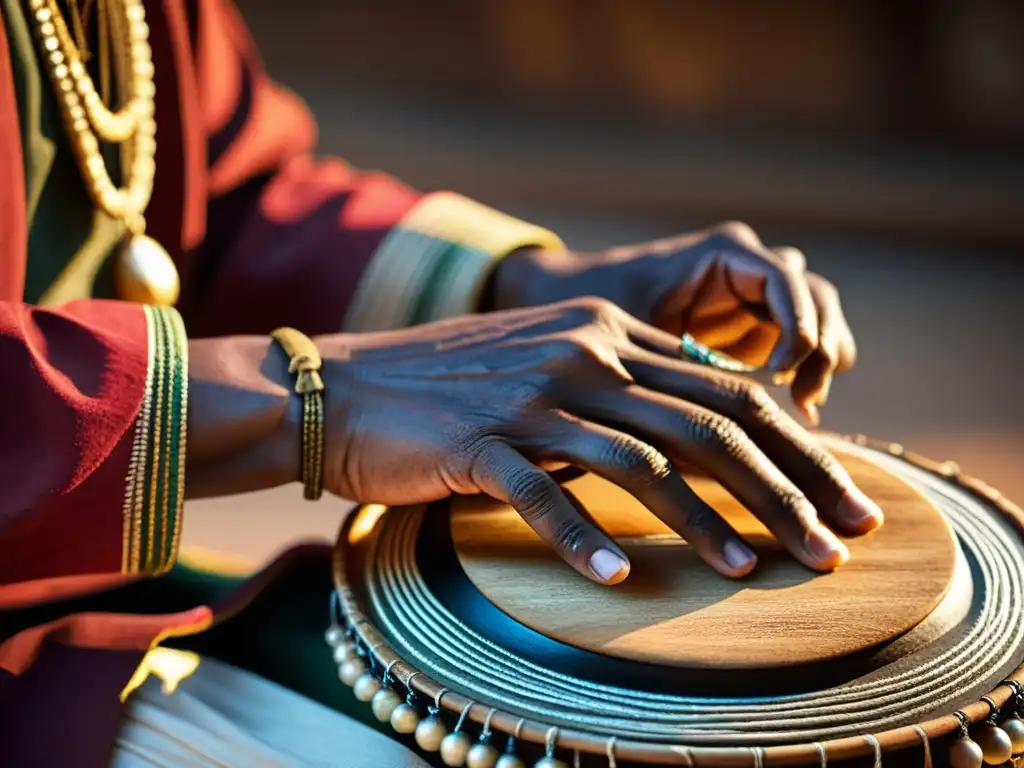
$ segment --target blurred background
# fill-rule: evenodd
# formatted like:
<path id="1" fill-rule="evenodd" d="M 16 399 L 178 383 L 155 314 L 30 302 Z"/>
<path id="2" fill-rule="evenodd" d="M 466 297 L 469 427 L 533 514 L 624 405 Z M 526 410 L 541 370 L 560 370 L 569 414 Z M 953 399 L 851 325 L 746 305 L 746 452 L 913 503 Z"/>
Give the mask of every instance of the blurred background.
<path id="1" fill-rule="evenodd" d="M 745 219 L 769 244 L 801 246 L 811 266 L 837 283 L 861 349 L 858 367 L 835 384 L 823 427 L 893 440 L 936 459 L 952 459 L 1024 504 L 1024 316 L 1017 298 L 1024 287 L 1024 3 L 1009 0 L 798 0 L 700 2 L 675 0 L 237 0 L 272 74 L 304 98 L 321 120 L 321 148 L 358 166 L 383 169 L 424 190 L 450 188 L 557 230 L 572 247 L 585 249 L 673 234 L 726 219 Z M 241 499 L 190 504 L 184 542 L 261 558 L 297 537 L 333 536 L 344 503 L 303 505 L 296 487 Z"/>

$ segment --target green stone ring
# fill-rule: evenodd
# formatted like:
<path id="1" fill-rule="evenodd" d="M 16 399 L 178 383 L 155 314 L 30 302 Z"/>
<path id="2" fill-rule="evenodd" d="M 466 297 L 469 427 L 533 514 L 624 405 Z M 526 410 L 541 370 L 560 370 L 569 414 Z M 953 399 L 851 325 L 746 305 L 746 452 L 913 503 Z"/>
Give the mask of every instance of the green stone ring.
<path id="1" fill-rule="evenodd" d="M 681 336 L 681 357 L 689 361 L 726 371 L 737 373 L 749 373 L 757 370 L 756 366 L 751 366 L 717 352 L 699 342 L 687 332 Z"/>

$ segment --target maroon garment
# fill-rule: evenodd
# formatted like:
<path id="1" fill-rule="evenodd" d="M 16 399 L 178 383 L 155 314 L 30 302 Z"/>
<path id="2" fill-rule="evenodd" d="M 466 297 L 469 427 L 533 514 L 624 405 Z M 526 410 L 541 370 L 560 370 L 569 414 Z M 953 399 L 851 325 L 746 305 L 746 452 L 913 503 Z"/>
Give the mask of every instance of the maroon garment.
<path id="1" fill-rule="evenodd" d="M 182 277 L 181 311 L 190 334 L 259 333 L 287 323 L 312 333 L 339 330 L 362 274 L 383 237 L 418 201 L 419 195 L 384 175 L 358 173 L 339 160 L 315 159 L 316 125 L 301 102 L 267 77 L 248 34 L 230 0 L 145 0 L 155 72 L 158 141 L 154 195 L 146 213 L 149 233 L 169 250 Z M 18 110 L 6 30 L 0 23 L 0 367 L 3 396 L 0 429 L 0 611 L 52 601 L 124 583 L 122 526 L 132 442 L 147 380 L 147 321 L 143 307 L 120 302 L 86 301 L 45 309 L 23 304 L 27 254 L 26 196 Z M 221 609 L 202 606 L 174 615 L 76 614 L 22 632 L 0 643 L 0 765 L 72 767 L 104 764 L 120 708 L 119 695 L 149 645 L 167 631 L 190 632 L 208 626 Z"/>

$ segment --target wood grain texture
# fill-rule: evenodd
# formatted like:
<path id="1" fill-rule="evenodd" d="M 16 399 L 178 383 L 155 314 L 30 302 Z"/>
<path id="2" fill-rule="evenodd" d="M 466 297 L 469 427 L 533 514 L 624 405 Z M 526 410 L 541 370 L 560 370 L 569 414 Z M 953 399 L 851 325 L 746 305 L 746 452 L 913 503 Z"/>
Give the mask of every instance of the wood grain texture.
<path id="1" fill-rule="evenodd" d="M 887 523 L 875 533 L 848 541 L 852 560 L 833 574 L 815 574 L 790 558 L 759 521 L 717 484 L 707 479 L 691 479 L 695 491 L 724 516 L 756 548 L 761 562 L 750 577 L 736 582 L 717 575 L 678 537 L 626 492 L 592 475 L 573 480 L 565 486 L 579 499 L 594 519 L 620 543 L 631 559 L 632 573 L 623 584 L 609 588 L 587 581 L 562 563 L 511 508 L 479 497 L 462 497 L 453 502 L 452 531 L 458 557 L 469 578 L 498 608 L 538 632 L 571 645 L 622 658 L 699 669 L 741 669 L 791 666 L 834 659 L 889 641 L 915 626 L 936 608 L 952 582 L 956 556 L 955 538 L 946 520 L 914 489 L 876 466 L 845 453 L 838 456 L 861 488 L 883 508 Z"/>

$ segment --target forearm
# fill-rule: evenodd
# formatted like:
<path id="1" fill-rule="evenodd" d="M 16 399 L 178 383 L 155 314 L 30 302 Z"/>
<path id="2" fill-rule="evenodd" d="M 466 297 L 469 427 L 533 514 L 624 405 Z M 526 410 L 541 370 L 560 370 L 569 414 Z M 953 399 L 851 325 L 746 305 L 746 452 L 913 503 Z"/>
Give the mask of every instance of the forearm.
<path id="1" fill-rule="evenodd" d="M 564 248 L 523 247 L 497 262 L 489 277 L 479 308 L 481 312 L 498 311 L 552 303 L 588 293 L 578 288 L 574 291 L 569 290 L 569 281 L 562 278 L 579 275 L 590 266 L 586 260 Z"/>
<path id="2" fill-rule="evenodd" d="M 187 446 L 187 497 L 197 498 L 255 491 L 294 481 L 299 478 L 299 399 L 290 390 L 286 358 L 267 336 L 237 336 L 190 341 L 190 404 Z"/>

